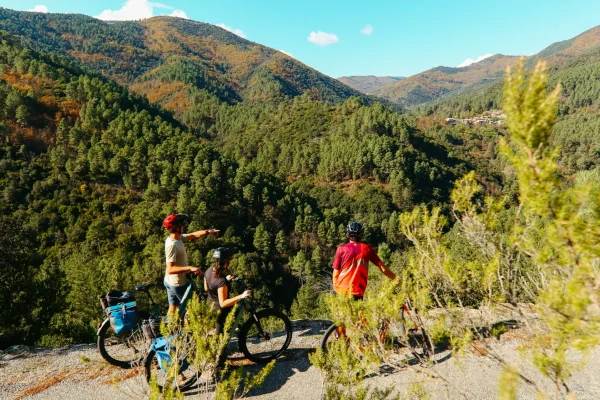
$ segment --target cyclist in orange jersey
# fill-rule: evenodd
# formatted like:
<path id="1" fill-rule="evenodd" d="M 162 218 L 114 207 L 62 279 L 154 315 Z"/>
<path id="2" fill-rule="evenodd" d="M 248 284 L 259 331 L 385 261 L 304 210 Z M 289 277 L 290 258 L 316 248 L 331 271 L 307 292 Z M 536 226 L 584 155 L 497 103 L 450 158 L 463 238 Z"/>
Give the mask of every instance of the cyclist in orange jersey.
<path id="1" fill-rule="evenodd" d="M 390 279 L 395 279 L 396 277 L 394 273 L 384 265 L 373 248 L 368 244 L 361 242 L 364 232 L 364 228 L 362 224 L 358 222 L 352 222 L 347 227 L 346 232 L 349 242 L 338 247 L 333 264 L 333 284 L 334 290 L 337 294 L 350 295 L 358 300 L 362 300 L 368 283 L 368 268 L 369 262 L 375 264 L 384 275 Z"/>

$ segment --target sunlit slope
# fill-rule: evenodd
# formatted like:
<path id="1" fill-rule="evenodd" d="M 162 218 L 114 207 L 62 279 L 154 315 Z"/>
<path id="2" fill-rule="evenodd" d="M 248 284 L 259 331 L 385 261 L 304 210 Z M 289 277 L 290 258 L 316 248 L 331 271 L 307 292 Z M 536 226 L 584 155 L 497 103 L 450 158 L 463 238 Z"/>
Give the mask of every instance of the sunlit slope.
<path id="1" fill-rule="evenodd" d="M 397 102 L 405 106 L 412 106 L 438 99 L 449 93 L 487 80 L 491 81 L 500 78 L 507 67 L 517 62 L 519 58 L 510 56 L 496 55 L 466 67 L 458 68 L 445 67 L 441 66 L 407 78 L 395 83 L 379 89 L 374 94 L 394 102 Z"/>
<path id="2" fill-rule="evenodd" d="M 439 67 L 431 69 L 378 89 L 374 94 L 391 101 L 409 107 L 439 99 L 466 90 L 476 88 L 500 81 L 507 67 L 515 64 L 522 57 L 514 56 L 507 56 L 498 54 L 466 67 L 459 68 L 445 67 Z M 596 48 L 600 47 L 600 27 L 595 27 L 574 38 L 552 44 L 537 54 L 530 57 L 524 57 L 529 66 L 533 65 L 537 60 L 545 60 L 552 65 L 557 65 Z"/>
<path id="3" fill-rule="evenodd" d="M 352 96 L 362 96 L 362 94 L 278 51 L 244 39 L 214 25 L 172 17 L 158 17 L 140 21 L 122 22 L 104 22 L 84 15 L 31 13 L 0 9 L 0 29 L 20 36 L 34 49 L 70 55 L 92 70 L 108 77 L 172 111 L 181 112 L 190 107 L 190 92 L 203 88 L 226 102 L 248 101 L 275 101 L 308 93 L 312 98 L 330 102 L 340 102 Z"/>

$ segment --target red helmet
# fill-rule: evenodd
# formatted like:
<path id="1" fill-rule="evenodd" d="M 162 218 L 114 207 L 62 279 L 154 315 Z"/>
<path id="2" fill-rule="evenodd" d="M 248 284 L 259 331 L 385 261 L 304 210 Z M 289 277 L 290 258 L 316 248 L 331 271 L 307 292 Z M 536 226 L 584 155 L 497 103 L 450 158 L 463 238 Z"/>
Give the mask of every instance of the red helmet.
<path id="1" fill-rule="evenodd" d="M 163 222 L 163 225 L 166 230 L 172 233 L 179 232 L 181 227 L 185 226 L 189 219 L 189 216 L 185 214 L 173 214 L 166 217 Z"/>

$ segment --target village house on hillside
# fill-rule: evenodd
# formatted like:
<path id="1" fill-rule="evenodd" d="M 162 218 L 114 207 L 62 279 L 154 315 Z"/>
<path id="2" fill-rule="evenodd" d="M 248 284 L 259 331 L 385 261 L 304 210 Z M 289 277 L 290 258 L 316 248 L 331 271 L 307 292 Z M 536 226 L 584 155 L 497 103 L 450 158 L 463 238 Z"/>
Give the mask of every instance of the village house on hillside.
<path id="1" fill-rule="evenodd" d="M 499 110 L 492 110 L 487 112 L 483 113 L 483 115 L 470 118 L 462 119 L 457 119 L 450 117 L 445 119 L 446 123 L 450 125 L 454 125 L 459 124 L 471 126 L 474 125 L 496 125 L 501 126 L 505 124 L 506 115 Z"/>

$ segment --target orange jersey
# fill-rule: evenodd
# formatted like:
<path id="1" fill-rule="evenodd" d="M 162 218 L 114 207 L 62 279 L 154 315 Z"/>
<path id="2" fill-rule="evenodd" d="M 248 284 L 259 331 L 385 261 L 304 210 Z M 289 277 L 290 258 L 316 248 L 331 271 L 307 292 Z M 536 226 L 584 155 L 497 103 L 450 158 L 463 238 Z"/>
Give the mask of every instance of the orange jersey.
<path id="1" fill-rule="evenodd" d="M 351 242 L 341 246 L 337 249 L 332 268 L 340 271 L 338 278 L 334 284 L 335 293 L 359 296 L 363 297 L 367 286 L 368 276 L 368 264 L 371 262 L 378 266 L 384 265 L 373 248 L 368 244 L 357 242 L 355 243 Z"/>

